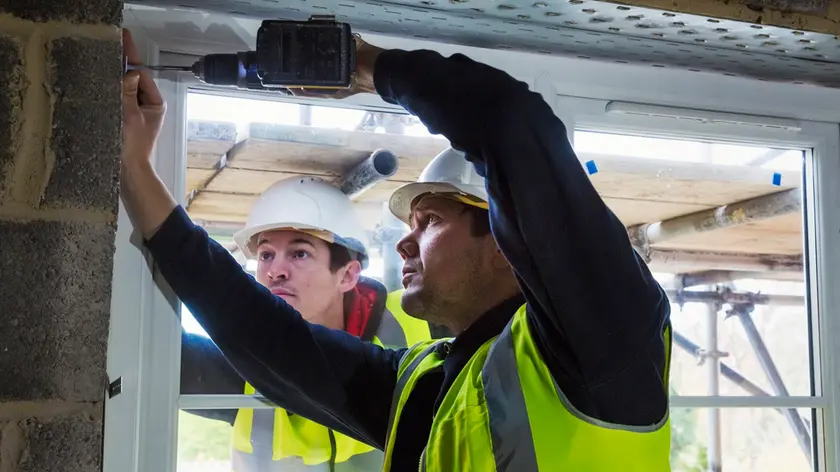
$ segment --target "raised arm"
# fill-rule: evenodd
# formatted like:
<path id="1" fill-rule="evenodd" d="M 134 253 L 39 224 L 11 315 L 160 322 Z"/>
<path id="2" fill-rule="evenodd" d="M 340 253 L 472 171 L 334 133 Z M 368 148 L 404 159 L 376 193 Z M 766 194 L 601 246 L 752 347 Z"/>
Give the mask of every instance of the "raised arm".
<path id="1" fill-rule="evenodd" d="M 668 405 L 662 380 L 666 370 L 663 330 L 669 316 L 669 304 L 664 292 L 632 248 L 624 227 L 596 192 L 567 139 L 566 128 L 539 94 L 529 91 L 528 86 L 504 72 L 457 54 L 447 58 L 435 52 L 390 50 L 379 53 L 373 78 L 376 90 L 387 102 L 401 105 L 421 119 L 431 132 L 445 135 L 456 149 L 464 151 L 487 181 L 492 231 L 499 245 L 514 268 L 528 302 L 531 325 L 537 341 L 555 378 L 578 409 L 602 420 L 626 424 L 649 424 L 660 420 Z"/>
<path id="2" fill-rule="evenodd" d="M 282 299 L 273 295 L 244 271 L 230 254 L 190 220 L 183 208 L 177 205 L 154 171 L 151 161 L 151 152 L 162 122 L 165 105 L 151 77 L 143 73 L 131 72 L 125 77 L 123 85 L 124 139 L 121 163 L 121 197 L 137 231 L 141 232 L 155 260 L 155 265 L 241 377 L 253 385 L 258 391 L 283 408 L 383 449 L 400 351 L 386 350 L 345 333 L 310 324 Z M 132 63 L 138 59 L 130 35 L 124 35 L 125 52 Z"/>
<path id="3" fill-rule="evenodd" d="M 200 335 L 186 332 L 182 330 L 180 392 L 182 394 L 243 394 L 245 382 L 234 369 L 211 339 Z M 233 425 L 238 410 L 230 409 L 197 409 L 185 411 L 198 416 L 223 421 Z"/>

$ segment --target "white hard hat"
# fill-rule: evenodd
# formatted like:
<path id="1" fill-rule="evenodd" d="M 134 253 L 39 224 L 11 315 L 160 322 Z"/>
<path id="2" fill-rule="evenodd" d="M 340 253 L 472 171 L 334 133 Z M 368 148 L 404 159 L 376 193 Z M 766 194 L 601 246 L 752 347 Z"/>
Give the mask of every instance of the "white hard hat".
<path id="1" fill-rule="evenodd" d="M 462 203 L 485 209 L 488 209 L 488 199 L 484 178 L 477 173 L 472 163 L 466 160 L 465 154 L 450 147 L 440 153 L 428 164 L 419 177 L 417 182 L 406 184 L 395 191 L 390 198 L 389 205 L 390 210 L 394 215 L 405 223 L 409 223 L 412 203 L 421 195 L 430 194 L 437 194 L 451 197 Z"/>
<path id="2" fill-rule="evenodd" d="M 245 228 L 235 234 L 233 239 L 246 257 L 255 257 L 253 237 L 265 231 L 286 229 L 304 232 L 329 242 L 346 247 L 356 255 L 365 268 L 367 264 L 368 253 L 364 242 L 364 234 L 351 201 L 341 190 L 327 182 L 315 177 L 293 177 L 278 181 L 263 192 L 253 205 Z"/>

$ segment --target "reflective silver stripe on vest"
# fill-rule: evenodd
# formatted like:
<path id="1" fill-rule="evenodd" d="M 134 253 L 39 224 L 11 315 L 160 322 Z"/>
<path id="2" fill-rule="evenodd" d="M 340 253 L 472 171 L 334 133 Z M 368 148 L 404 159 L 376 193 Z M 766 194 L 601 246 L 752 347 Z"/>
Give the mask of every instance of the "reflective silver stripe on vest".
<path id="1" fill-rule="evenodd" d="M 423 359 L 435 351 L 437 345 L 446 341 L 441 340 L 431 344 L 421 353 L 415 357 L 415 358 L 399 378 L 393 394 L 390 414 L 386 436 L 386 444 L 389 441 L 391 434 L 402 393 L 408 381 Z M 405 356 L 399 360 L 399 367 L 401 367 Z"/>
<path id="2" fill-rule="evenodd" d="M 254 409 L 253 415 L 250 441 L 254 452 L 250 454 L 233 449 L 232 452 L 232 469 L 236 472 L 258 472 L 270 470 L 273 454 L 273 433 L 275 418 L 275 409 Z"/>
<path id="3" fill-rule="evenodd" d="M 511 329 L 512 319 L 501 334 L 492 345 L 482 370 L 482 379 L 488 414 L 488 418 L 496 467 L 496 471 L 537 471 L 538 467 L 528 415 L 518 371 Z"/>
<path id="4" fill-rule="evenodd" d="M 392 313 L 386 308 L 382 314 L 380 324 L 377 330 L 376 335 L 385 347 L 407 347 L 407 341 L 405 333 L 402 327 Z"/>

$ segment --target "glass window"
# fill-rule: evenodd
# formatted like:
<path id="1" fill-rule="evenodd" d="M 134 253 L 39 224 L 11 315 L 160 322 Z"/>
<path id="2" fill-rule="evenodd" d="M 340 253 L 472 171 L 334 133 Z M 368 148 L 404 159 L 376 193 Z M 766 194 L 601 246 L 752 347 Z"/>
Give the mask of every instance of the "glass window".
<path id="1" fill-rule="evenodd" d="M 707 408 L 690 409 L 673 408 L 671 412 L 672 424 L 672 447 L 671 464 L 673 472 L 705 472 L 709 470 L 723 470 L 737 472 L 807 472 L 815 470 L 812 464 L 813 410 L 806 409 L 736 408 L 714 410 Z M 791 426 L 791 420 L 797 421 L 800 426 L 796 428 Z"/>
<path id="2" fill-rule="evenodd" d="M 757 405 L 719 410 L 716 417 L 709 412 L 725 397 L 806 397 L 815 395 L 813 321 L 806 307 L 803 265 L 803 218 L 800 207 L 803 162 L 809 155 L 808 150 L 764 147 L 748 144 L 612 134 L 591 130 L 575 131 L 575 150 L 595 187 L 627 228 L 632 240 L 671 300 L 674 344 L 671 368 L 671 396 L 709 398 L 700 408 L 672 408 L 672 463 L 676 472 L 705 471 L 711 462 L 722 463 L 726 471 L 813 471 L 809 449 L 815 430 L 810 408 L 774 408 Z M 417 119 L 406 115 L 189 93 L 189 119 L 187 211 L 253 275 L 257 262 L 243 258 L 231 236 L 244 225 L 252 201 L 273 182 L 291 175 L 314 175 L 333 182 L 376 149 L 388 148 L 400 156 L 400 171 L 353 199 L 365 229 L 371 262 L 363 274 L 386 284 L 393 241 L 384 241 L 379 230 L 386 224 L 384 203 L 397 186 L 414 180 L 429 159 L 448 145 L 445 139 L 431 135 Z M 231 469 L 233 408 L 179 413 L 178 471 Z M 240 379 L 235 387 L 198 391 L 182 384 L 183 394 L 243 394 Z M 186 332 L 206 336 L 184 306 L 182 324 Z M 219 362 L 222 367 L 225 359 L 183 356 L 187 362 Z M 715 210 L 726 218 L 714 218 Z"/>
<path id="3" fill-rule="evenodd" d="M 580 129 L 575 134 L 575 148 L 596 189 L 626 226 L 637 249 L 648 260 L 656 278 L 668 291 L 672 309 L 673 353 L 670 373 L 672 397 L 702 397 L 694 403 L 710 407 L 726 403 L 726 397 L 806 397 L 814 395 L 812 322 L 805 303 L 806 288 L 803 262 L 802 168 L 808 153 L 802 149 L 778 149 L 745 144 L 612 134 Z M 754 407 L 742 408 L 672 408 L 672 467 L 675 472 L 718 470 L 753 472 L 814 470 L 811 461 L 813 429 L 812 409 Z"/>

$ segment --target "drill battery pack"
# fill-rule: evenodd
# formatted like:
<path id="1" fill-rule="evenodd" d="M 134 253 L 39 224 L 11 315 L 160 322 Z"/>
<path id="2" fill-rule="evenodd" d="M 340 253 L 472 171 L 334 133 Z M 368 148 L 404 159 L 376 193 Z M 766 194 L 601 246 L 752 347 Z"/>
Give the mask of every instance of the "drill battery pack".
<path id="1" fill-rule="evenodd" d="M 355 39 L 348 24 L 336 22 L 333 17 L 313 17 L 307 21 L 265 20 L 257 32 L 256 63 L 256 73 L 265 89 L 300 87 L 310 89 L 343 89 L 351 86 L 355 69 L 355 56 L 356 48 Z"/>

